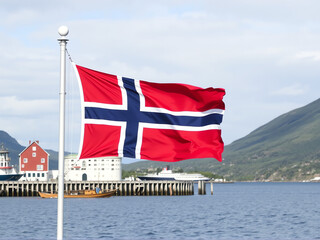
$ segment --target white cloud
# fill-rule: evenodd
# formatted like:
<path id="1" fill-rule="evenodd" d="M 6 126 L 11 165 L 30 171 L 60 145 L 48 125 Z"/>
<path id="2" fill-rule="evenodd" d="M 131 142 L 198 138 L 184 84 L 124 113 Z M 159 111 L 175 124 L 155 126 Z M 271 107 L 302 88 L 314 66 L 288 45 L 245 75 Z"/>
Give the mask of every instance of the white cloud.
<path id="1" fill-rule="evenodd" d="M 309 59 L 313 61 L 320 61 L 320 51 L 302 51 L 300 52 L 295 55 L 295 59 Z"/>
<path id="2" fill-rule="evenodd" d="M 297 96 L 306 94 L 309 90 L 308 86 L 303 85 L 299 84 L 292 84 L 294 85 L 287 86 L 276 90 L 272 92 L 271 91 L 271 95 L 288 96 Z"/>
<path id="3" fill-rule="evenodd" d="M 1 101 L 0 109 L 1 115 L 5 117 L 12 116 L 26 116 L 31 117 L 31 116 L 36 118 L 41 115 L 48 115 L 55 114 L 58 106 L 58 99 L 46 99 L 40 100 L 42 99 L 26 100 L 19 99 L 15 96 L 11 96 L 9 97 L 0 97 L 0 103 Z"/>
<path id="4" fill-rule="evenodd" d="M 318 27 L 320 2 L 311 0 L 307 3 L 299 1 L 278 1 L 274 0 L 262 1 L 247 0 L 235 1 L 183 1 L 179 0 L 151 1 L 99 1 L 69 0 L 52 2 L 48 1 L 23 1 L 1 1 L 0 44 L 0 111 L 6 115 L 0 116 L 0 127 L 24 141 L 33 135 L 52 148 L 57 148 L 58 130 L 59 50 L 57 29 L 61 25 L 66 25 L 70 28 L 68 47 L 74 61 L 78 64 L 98 70 L 149 81 L 162 82 L 182 82 L 205 87 L 212 86 L 226 88 L 227 94 L 226 99 L 227 105 L 223 133 L 226 137 L 226 142 L 230 142 L 246 134 L 273 117 L 281 114 L 293 106 L 301 106 L 318 98 L 320 71 L 317 63 L 320 58 L 319 46 L 320 32 Z M 78 131 L 78 120 L 70 119 L 69 126 L 75 126 L 72 131 Z M 67 70 L 67 78 L 74 77 L 72 70 Z M 275 107 L 270 111 L 270 106 L 277 106 L 282 102 L 281 107 Z"/>

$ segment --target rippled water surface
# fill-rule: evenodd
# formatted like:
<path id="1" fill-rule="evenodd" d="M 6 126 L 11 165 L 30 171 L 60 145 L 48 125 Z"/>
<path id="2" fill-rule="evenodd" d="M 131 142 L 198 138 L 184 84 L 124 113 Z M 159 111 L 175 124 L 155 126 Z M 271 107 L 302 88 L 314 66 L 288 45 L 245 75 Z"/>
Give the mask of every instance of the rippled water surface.
<path id="1" fill-rule="evenodd" d="M 114 197 L 106 199 L 65 199 L 64 204 L 64 239 L 320 239 L 320 183 L 236 183 L 234 184 L 214 184 L 214 191 L 212 196 L 210 192 L 210 185 L 207 185 L 207 195 L 184 196 L 152 196 Z M 0 198 L 0 239 L 56 239 L 56 229 L 57 199 L 25 198 Z"/>

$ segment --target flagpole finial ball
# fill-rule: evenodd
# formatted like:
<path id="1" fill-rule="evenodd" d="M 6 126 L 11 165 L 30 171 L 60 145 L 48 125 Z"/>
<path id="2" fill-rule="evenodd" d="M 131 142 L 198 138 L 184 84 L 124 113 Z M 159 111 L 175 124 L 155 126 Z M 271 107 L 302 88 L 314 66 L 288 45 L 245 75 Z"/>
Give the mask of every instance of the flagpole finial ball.
<path id="1" fill-rule="evenodd" d="M 58 30 L 58 33 L 63 37 L 68 35 L 69 31 L 68 27 L 66 26 L 60 26 Z"/>

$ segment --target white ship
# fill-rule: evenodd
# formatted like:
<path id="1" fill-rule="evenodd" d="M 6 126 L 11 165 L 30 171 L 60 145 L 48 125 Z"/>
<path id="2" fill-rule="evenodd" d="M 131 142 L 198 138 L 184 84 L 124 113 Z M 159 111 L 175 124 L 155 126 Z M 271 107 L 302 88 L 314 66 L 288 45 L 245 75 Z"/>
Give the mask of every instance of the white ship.
<path id="1" fill-rule="evenodd" d="M 148 174 L 144 176 L 138 176 L 138 179 L 143 180 L 170 180 L 175 181 L 173 180 L 184 181 L 208 181 L 211 179 L 206 177 L 201 174 L 193 173 L 194 174 L 184 173 L 174 173 L 166 167 L 167 168 L 163 168 L 161 172 L 153 174 Z"/>
<path id="2" fill-rule="evenodd" d="M 15 169 L 14 167 L 9 165 L 11 159 L 9 157 L 9 151 L 6 149 L 5 149 L 3 145 L 0 148 L 0 181 L 15 181 L 20 179 L 23 175 L 24 174 L 18 174 Z"/>

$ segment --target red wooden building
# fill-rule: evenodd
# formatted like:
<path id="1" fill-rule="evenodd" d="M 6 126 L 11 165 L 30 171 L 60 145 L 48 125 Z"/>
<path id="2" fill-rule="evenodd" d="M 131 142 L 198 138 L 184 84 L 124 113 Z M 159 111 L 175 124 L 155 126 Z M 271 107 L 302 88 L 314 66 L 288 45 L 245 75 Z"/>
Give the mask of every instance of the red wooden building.
<path id="1" fill-rule="evenodd" d="M 29 141 L 29 146 L 24 149 L 19 155 L 19 163 L 20 173 L 25 173 L 25 176 L 21 178 L 21 180 L 34 181 L 47 181 L 48 179 L 49 163 L 49 155 L 45 150 L 40 147 L 39 142 L 40 141 L 32 141 L 34 142 Z"/>

